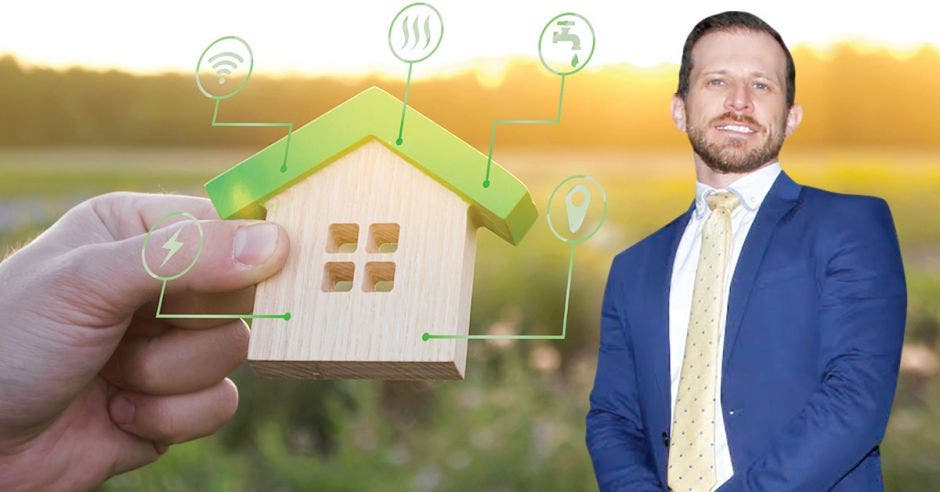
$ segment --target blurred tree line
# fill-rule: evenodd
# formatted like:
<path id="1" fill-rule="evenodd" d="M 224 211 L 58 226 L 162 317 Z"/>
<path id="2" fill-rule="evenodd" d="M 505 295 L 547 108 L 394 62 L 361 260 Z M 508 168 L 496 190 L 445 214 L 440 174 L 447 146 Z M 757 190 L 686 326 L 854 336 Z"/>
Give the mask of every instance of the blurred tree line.
<path id="1" fill-rule="evenodd" d="M 190 73 L 140 75 L 116 70 L 95 71 L 78 67 L 65 70 L 23 66 L 10 54 L 0 58 L 0 146 L 85 145 L 263 146 L 282 136 L 281 129 L 209 129 L 213 102 L 199 92 Z M 864 50 L 844 42 L 823 55 L 800 45 L 793 50 L 797 68 L 797 102 L 807 108 L 803 126 L 788 142 L 788 148 L 865 144 L 879 146 L 938 148 L 940 124 L 925 107 L 940 107 L 940 53 L 928 46 L 901 58 L 884 49 Z M 685 136 L 674 129 L 668 115 L 669 97 L 675 89 L 677 68 L 673 64 L 641 69 L 624 64 L 580 73 L 567 79 L 561 125 L 501 127 L 497 139 L 501 146 L 529 147 L 685 149 Z M 409 96 L 409 104 L 479 148 L 487 148 L 491 120 L 499 118 L 552 118 L 558 95 L 559 79 L 531 60 L 511 60 L 499 84 L 483 80 L 472 68 L 454 75 L 415 80 Z M 377 85 L 401 98 L 404 78 L 340 76 L 270 76 L 258 73 L 238 96 L 222 102 L 219 121 L 289 121 L 300 126 L 369 86 Z"/>

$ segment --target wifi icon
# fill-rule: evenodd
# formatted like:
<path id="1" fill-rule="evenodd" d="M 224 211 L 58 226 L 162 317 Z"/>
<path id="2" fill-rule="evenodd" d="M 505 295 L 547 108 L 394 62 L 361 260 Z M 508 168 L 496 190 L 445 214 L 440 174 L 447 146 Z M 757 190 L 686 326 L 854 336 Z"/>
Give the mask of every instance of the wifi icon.
<path id="1" fill-rule="evenodd" d="M 253 67 L 253 57 L 250 46 L 244 40 L 236 36 L 224 36 L 211 43 L 202 53 L 196 66 L 196 82 L 199 89 L 208 97 L 215 99 L 224 99 L 233 96 L 243 88 L 251 74 Z"/>
<path id="2" fill-rule="evenodd" d="M 237 69 L 240 64 L 244 62 L 244 58 L 237 53 L 229 51 L 225 51 L 214 55 L 208 58 L 208 61 L 219 77 L 218 82 L 220 85 L 224 85 L 226 80 L 225 76 L 230 75 L 233 71 Z"/>

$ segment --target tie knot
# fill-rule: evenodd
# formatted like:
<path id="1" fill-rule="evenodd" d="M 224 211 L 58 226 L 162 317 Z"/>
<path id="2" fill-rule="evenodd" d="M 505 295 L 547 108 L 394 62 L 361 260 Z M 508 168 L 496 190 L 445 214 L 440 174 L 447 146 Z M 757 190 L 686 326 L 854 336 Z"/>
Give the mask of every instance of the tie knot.
<path id="1" fill-rule="evenodd" d="M 719 192 L 709 195 L 706 199 L 708 205 L 711 210 L 717 209 L 731 212 L 739 205 L 740 200 L 736 194 L 731 192 L 723 191 L 724 192 Z"/>

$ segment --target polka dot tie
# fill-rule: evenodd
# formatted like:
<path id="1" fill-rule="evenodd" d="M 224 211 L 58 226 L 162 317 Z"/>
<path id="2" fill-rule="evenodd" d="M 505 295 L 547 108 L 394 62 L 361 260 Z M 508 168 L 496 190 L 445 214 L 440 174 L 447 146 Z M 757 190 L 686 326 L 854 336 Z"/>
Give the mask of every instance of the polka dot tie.
<path id="1" fill-rule="evenodd" d="M 691 311 L 677 397 L 673 415 L 668 464 L 668 484 L 674 492 L 709 492 L 716 482 L 714 442 L 715 436 L 715 406 L 718 358 L 720 354 L 718 343 L 718 331 L 720 319 L 725 303 L 723 287 L 731 240 L 731 213 L 740 202 L 736 194 L 729 192 L 717 192 L 705 198 L 712 212 L 703 225 L 701 247 L 695 278 Z"/>

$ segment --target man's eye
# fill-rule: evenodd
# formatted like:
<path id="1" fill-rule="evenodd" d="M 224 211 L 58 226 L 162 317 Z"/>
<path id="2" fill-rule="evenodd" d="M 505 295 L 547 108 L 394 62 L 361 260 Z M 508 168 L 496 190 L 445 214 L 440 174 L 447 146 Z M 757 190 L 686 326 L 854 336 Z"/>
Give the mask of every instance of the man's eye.
<path id="1" fill-rule="evenodd" d="M 758 82 L 753 85 L 756 89 L 764 91 L 769 90 L 769 85 L 764 83 Z"/>
<path id="2" fill-rule="evenodd" d="M 723 84 L 723 80 L 721 79 L 711 79 L 707 81 L 707 85 L 714 86 L 719 86 Z"/>

